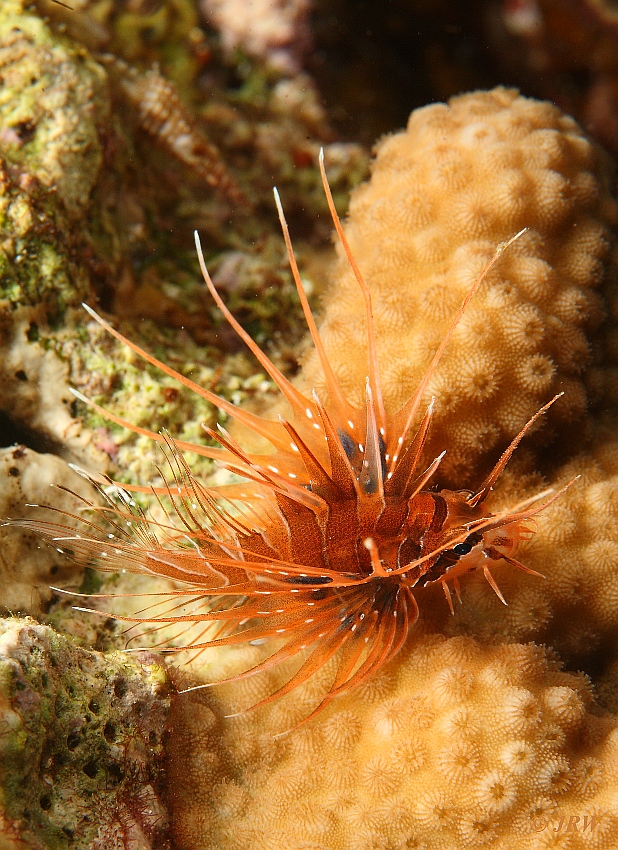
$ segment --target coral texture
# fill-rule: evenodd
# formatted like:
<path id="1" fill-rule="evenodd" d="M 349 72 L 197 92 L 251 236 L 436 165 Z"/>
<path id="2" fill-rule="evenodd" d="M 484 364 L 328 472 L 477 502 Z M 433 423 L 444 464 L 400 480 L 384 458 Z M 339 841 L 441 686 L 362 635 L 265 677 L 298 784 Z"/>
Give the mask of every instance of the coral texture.
<path id="1" fill-rule="evenodd" d="M 496 579 L 509 604 L 505 609 L 493 593 L 473 576 L 463 587 L 463 605 L 457 606 L 455 618 L 446 618 L 444 626 L 447 630 L 474 634 L 482 639 L 505 639 L 545 641 L 560 653 L 562 660 L 582 664 L 593 651 L 614 656 L 618 633 L 618 446 L 615 421 L 609 431 L 598 433 L 591 449 L 577 455 L 559 471 L 552 482 L 558 487 L 578 473 L 582 477 L 570 489 L 538 516 L 536 533 L 521 555 L 526 565 L 542 573 L 545 579 L 532 579 L 501 567 L 496 570 Z M 543 485 L 538 478 L 518 476 L 516 468 L 501 482 L 500 503 L 511 504 L 523 494 Z"/>
<path id="2" fill-rule="evenodd" d="M 614 848 L 618 839 L 618 811 L 612 787 L 618 774 L 618 721 L 598 711 L 587 678 L 565 673 L 545 649 L 508 643 L 537 636 L 552 641 L 568 658 L 616 639 L 616 445 L 611 433 L 597 431 L 592 448 L 576 456 L 554 476 L 557 486 L 580 471 L 583 478 L 538 518 L 538 532 L 521 558 L 547 575 L 545 580 L 498 569 L 495 574 L 511 605 L 505 610 L 482 580 L 464 582 L 463 605 L 452 619 L 442 598 L 419 598 L 423 620 L 398 658 L 379 676 L 342 698 L 314 723 L 294 729 L 319 700 L 335 666 L 273 705 L 234 717 L 288 679 L 289 670 L 273 671 L 196 696 L 180 696 L 174 710 L 174 736 L 170 742 L 168 776 L 174 790 L 174 836 L 181 848 L 437 848 Z M 599 385 L 589 381 L 590 340 L 605 308 L 594 287 L 609 278 L 609 226 L 615 213 L 603 160 L 570 121 L 548 105 L 532 103 L 503 90 L 456 99 L 449 110 L 464 112 L 453 132 L 487 146 L 487 161 L 516 149 L 509 168 L 519 165 L 536 204 L 521 202 L 534 231 L 516 243 L 465 318 L 434 384 L 441 447 L 452 448 L 455 433 L 446 429 L 455 409 L 457 426 L 481 416 L 502 426 L 495 439 L 507 439 L 552 391 L 567 391 L 557 423 L 582 417 L 586 390 Z M 472 219 L 483 231 L 458 250 L 470 264 L 457 271 L 434 257 L 433 276 L 405 276 L 404 229 L 387 237 L 388 215 L 416 210 L 429 193 L 420 191 L 409 209 L 406 194 L 418 169 L 437 167 L 441 158 L 425 151 L 421 165 L 414 163 L 404 134 L 383 142 L 371 183 L 356 193 L 347 234 L 373 285 L 386 385 L 395 387 L 390 361 L 410 363 L 410 386 L 391 402 L 395 408 L 418 383 L 426 352 L 412 347 L 416 333 L 430 350 L 443 334 L 449 317 L 476 273 L 496 247 L 484 236 L 490 220 L 498 242 L 524 224 L 514 213 L 518 192 L 504 208 L 490 191 L 479 198 L 486 215 Z M 364 351 L 354 360 L 354 337 L 361 325 L 345 265 L 328 303 L 323 328 L 330 355 L 348 379 L 347 391 L 362 388 L 365 371 Z M 204 675 L 209 681 L 229 676 L 261 659 L 260 647 L 245 647 L 207 659 Z M 540 474 L 523 474 L 521 462 L 501 484 L 495 502 L 511 504 L 544 486 Z M 467 364 L 478 348 L 485 357 L 482 375 L 493 374 L 497 387 L 490 392 L 465 379 Z M 549 379 L 536 388 L 521 380 L 522 362 L 533 356 L 551 364 Z M 413 114 L 409 126 L 435 140 L 432 116 L 451 121 L 448 107 L 438 107 Z M 446 219 L 446 202 L 432 234 L 436 251 L 449 252 L 456 226 Z M 493 448 L 486 438 L 455 447 L 460 467 Z M 396 325 L 397 310 L 407 311 L 407 300 L 420 310 L 425 326 L 412 320 L 407 339 Z M 444 309 L 434 333 L 424 308 L 440 273 L 432 306 Z M 359 208 L 379 225 L 363 234 L 356 216 Z M 319 385 L 310 360 L 303 376 L 304 384 Z M 452 638 L 427 632 L 444 628 L 469 635 Z M 452 175 L 471 176 L 462 163 L 454 161 Z M 536 166 L 523 166 L 523 139 Z M 384 204 L 379 204 L 382 170 L 387 172 Z M 471 202 L 452 193 L 456 212 Z M 557 159 L 547 160 L 552 145 L 562 156 L 559 174 Z M 507 175 L 498 175 L 496 192 L 508 184 Z M 604 690 L 606 704 L 612 703 L 609 685 Z"/>
<path id="3" fill-rule="evenodd" d="M 499 89 L 466 95 L 413 112 L 406 130 L 379 143 L 370 181 L 353 193 L 346 231 L 354 256 L 372 291 L 386 408 L 397 409 L 413 393 L 462 298 L 499 243 L 529 228 L 506 252 L 468 308 L 426 392 L 437 399 L 430 449 L 431 457 L 448 450 L 440 472 L 448 483 L 459 487 L 470 483 L 470 470 L 480 475 L 489 453 L 507 442 L 555 391 L 566 394 L 548 413 L 542 436 L 547 440 L 553 426 L 581 420 L 589 404 L 603 392 L 603 372 L 593 364 L 593 334 L 605 312 L 598 290 L 613 272 L 610 227 L 616 222 L 616 203 L 610 192 L 611 169 L 606 157 L 589 142 L 575 122 L 550 104 L 525 99 L 512 90 Z M 363 336 L 363 303 L 347 259 L 340 255 L 333 285 L 326 296 L 321 334 L 329 357 L 348 397 L 358 404 L 365 389 L 366 352 L 358 342 Z M 325 390 L 316 358 L 312 351 L 303 370 L 303 385 Z"/>
<path id="4" fill-rule="evenodd" d="M 173 790 L 174 837 L 179 847 L 196 850 L 298 850 L 309 847 L 336 850 L 491 848 L 497 850 L 537 850 L 551 848 L 610 850 L 618 843 L 618 813 L 614 790 L 618 775 L 618 723 L 591 710 L 591 688 L 585 676 L 563 673 L 542 649 L 533 645 L 482 646 L 472 639 L 435 636 L 418 637 L 388 669 L 357 691 L 341 699 L 317 721 L 274 740 L 273 732 L 297 723 L 317 698 L 313 686 L 302 686 L 290 700 L 227 720 L 219 719 L 272 689 L 278 674 L 213 691 L 209 697 L 180 696 L 172 710 L 169 781 Z"/>
<path id="5" fill-rule="evenodd" d="M 166 848 L 167 814 L 160 797 L 162 741 L 169 704 L 170 689 L 167 674 L 157 657 L 144 652 L 137 657 L 116 653 L 107 656 L 79 648 L 47 627 L 22 620 L 0 620 L 0 845 L 14 837 L 15 845 L 33 848 L 90 848 L 94 850 L 149 850 Z"/>
<path id="6" fill-rule="evenodd" d="M 463 602 L 452 619 L 443 598 L 429 593 L 419 600 L 422 618 L 400 656 L 375 679 L 333 704 L 315 723 L 293 729 L 315 705 L 334 670 L 322 670 L 311 683 L 273 705 L 232 717 L 285 682 L 290 671 L 269 672 L 195 696 L 180 696 L 174 710 L 175 735 L 170 742 L 168 774 L 174 789 L 173 818 L 175 838 L 180 848 L 435 848 L 490 847 L 496 850 L 613 848 L 618 840 L 618 811 L 612 787 L 618 775 L 617 720 L 598 711 L 587 678 L 565 673 L 545 649 L 508 643 L 537 637 L 552 642 L 566 657 L 578 658 L 616 639 L 616 445 L 611 433 L 598 430 L 589 449 L 552 474 L 557 486 L 579 472 L 583 478 L 538 517 L 538 532 L 520 557 L 526 564 L 546 574 L 545 580 L 498 568 L 495 575 L 510 604 L 506 610 L 481 578 L 463 582 Z M 412 114 L 408 130 L 381 143 L 371 182 L 355 193 L 347 229 L 352 249 L 372 287 L 385 388 L 394 409 L 412 392 L 470 283 L 499 243 L 527 224 L 531 228 L 507 253 L 465 315 L 428 393 L 436 396 L 435 453 L 446 447 L 455 457 L 447 473 L 458 481 L 519 428 L 552 392 L 566 391 L 553 419 L 554 427 L 581 419 L 590 399 L 599 398 L 605 374 L 593 357 L 592 340 L 606 308 L 598 289 L 612 282 L 610 226 L 616 217 L 606 160 L 557 109 L 499 90 L 468 96 Z M 359 403 L 366 372 L 365 352 L 355 355 L 363 325 L 354 282 L 342 256 L 336 283 L 325 302 L 324 341 L 347 391 Z M 544 487 L 541 475 L 521 472 L 533 462 L 530 448 L 526 462 L 517 461 L 495 495 L 495 504 L 509 505 Z M 232 675 L 262 658 L 258 646 L 208 656 L 202 677 L 210 681 Z M 324 389 L 311 354 L 301 377 L 304 384 Z M 466 631 L 466 638 L 427 634 L 435 630 Z M 611 682 L 604 683 L 604 703 L 612 705 Z"/>

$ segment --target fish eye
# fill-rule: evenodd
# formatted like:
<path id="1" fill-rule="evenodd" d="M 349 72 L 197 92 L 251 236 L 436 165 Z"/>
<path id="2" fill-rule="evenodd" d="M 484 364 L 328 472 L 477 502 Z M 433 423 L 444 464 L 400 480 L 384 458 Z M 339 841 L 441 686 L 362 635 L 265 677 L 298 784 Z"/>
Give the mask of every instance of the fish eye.
<path id="1" fill-rule="evenodd" d="M 467 542 L 461 542 L 453 547 L 453 552 L 458 555 L 461 556 L 468 554 L 472 550 L 473 546 Z"/>

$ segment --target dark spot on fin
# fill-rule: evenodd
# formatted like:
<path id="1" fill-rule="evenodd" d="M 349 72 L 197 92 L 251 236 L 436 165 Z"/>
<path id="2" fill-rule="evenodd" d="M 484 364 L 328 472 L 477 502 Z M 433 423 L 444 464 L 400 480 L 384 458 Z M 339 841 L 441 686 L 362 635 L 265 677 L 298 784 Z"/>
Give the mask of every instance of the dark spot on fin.
<path id="1" fill-rule="evenodd" d="M 337 435 L 346 455 L 351 462 L 358 450 L 358 447 L 348 433 L 341 429 L 337 429 Z"/>
<path id="2" fill-rule="evenodd" d="M 342 621 L 338 628 L 338 632 L 349 630 L 353 625 L 357 615 L 352 614 L 345 617 Z"/>
<path id="3" fill-rule="evenodd" d="M 333 579 L 328 576 L 301 576 L 289 577 L 285 579 L 286 582 L 291 584 L 308 585 L 323 585 L 332 583 Z"/>

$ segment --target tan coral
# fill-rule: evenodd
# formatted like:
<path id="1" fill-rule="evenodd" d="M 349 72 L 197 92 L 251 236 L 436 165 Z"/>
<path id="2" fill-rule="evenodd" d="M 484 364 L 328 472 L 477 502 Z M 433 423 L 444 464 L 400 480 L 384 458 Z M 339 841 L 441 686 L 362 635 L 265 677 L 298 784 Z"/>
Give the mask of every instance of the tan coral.
<path id="1" fill-rule="evenodd" d="M 430 452 L 448 451 L 440 473 L 449 484 L 461 487 L 480 474 L 489 453 L 506 443 L 554 392 L 566 393 L 547 416 L 542 439 L 549 439 L 551 427 L 581 419 L 589 404 L 603 392 L 603 375 L 592 367 L 594 333 L 605 311 L 598 291 L 611 274 L 611 227 L 616 220 L 616 204 L 609 191 L 610 167 L 604 155 L 585 138 L 577 124 L 551 105 L 519 97 L 516 91 L 500 89 L 466 95 L 413 112 L 406 131 L 388 137 L 378 145 L 371 180 L 353 193 L 346 231 L 354 255 L 372 291 L 386 406 L 395 411 L 414 392 L 453 314 L 473 280 L 500 244 L 526 226 L 528 230 L 505 254 L 467 310 L 426 393 L 437 398 Z M 325 299 L 321 333 L 330 359 L 350 400 L 360 404 L 367 373 L 361 297 L 341 249 L 334 282 Z M 324 393 L 324 383 L 313 351 L 303 369 L 303 383 Z"/>
<path id="2" fill-rule="evenodd" d="M 307 847 L 346 850 L 422 847 L 431 850 L 477 847 L 529 850 L 543 847 L 613 849 L 618 841 L 618 809 L 612 788 L 618 777 L 618 729 L 615 718 L 599 716 L 593 707 L 590 684 L 584 676 L 564 673 L 541 647 L 512 645 L 484 647 L 468 637 L 419 636 L 394 665 L 358 691 L 344 697 L 316 722 L 274 739 L 273 735 L 301 719 L 316 699 L 312 688 L 298 688 L 285 710 L 280 703 L 224 721 L 220 718 L 254 699 L 242 683 L 209 692 L 209 696 L 179 696 L 172 714 L 169 779 L 174 808 L 175 836 L 179 848 L 233 850 Z M 268 673 L 260 683 L 264 693 L 271 689 L 281 674 Z M 567 831 L 571 815 L 580 819 Z"/>
<path id="3" fill-rule="evenodd" d="M 463 584 L 463 604 L 457 607 L 455 619 L 434 608 L 430 616 L 449 631 L 472 633 L 485 639 L 541 640 L 552 645 L 564 660 L 581 662 L 602 645 L 611 646 L 618 636 L 618 442 L 610 430 L 609 435 L 601 433 L 592 449 L 577 455 L 556 475 L 555 486 L 563 485 L 575 475 L 581 476 L 570 489 L 538 516 L 536 534 L 517 556 L 527 565 L 542 573 L 546 578 L 532 578 L 505 565 L 496 567 L 495 577 L 508 603 L 506 609 L 485 582 L 477 577 L 469 577 Z M 508 504 L 542 484 L 539 478 L 522 477 L 516 466 L 505 474 L 500 493 L 500 502 Z"/>

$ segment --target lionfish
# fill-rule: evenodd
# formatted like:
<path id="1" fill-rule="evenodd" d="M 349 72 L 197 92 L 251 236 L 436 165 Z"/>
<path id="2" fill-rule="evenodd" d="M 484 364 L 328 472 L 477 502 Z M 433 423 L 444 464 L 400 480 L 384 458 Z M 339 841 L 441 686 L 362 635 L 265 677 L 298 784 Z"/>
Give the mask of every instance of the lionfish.
<path id="1" fill-rule="evenodd" d="M 482 485 L 474 491 L 430 488 L 445 451 L 424 468 L 422 459 L 435 401 L 419 416 L 425 390 L 468 303 L 500 256 L 520 234 L 500 246 L 469 289 L 414 394 L 394 416 L 386 411 L 381 389 L 370 292 L 353 257 L 333 202 L 321 151 L 318 163 L 333 224 L 364 299 L 368 346 L 365 404 L 357 409 L 346 400 L 321 341 L 302 283 L 277 189 L 273 190 L 291 269 L 306 321 L 327 381 L 328 408 L 314 391 L 309 399 L 282 374 L 230 313 L 210 279 L 196 231 L 196 247 L 204 281 L 221 312 L 281 391 L 292 410 L 292 418 L 271 421 L 239 408 L 157 360 L 84 305 L 93 320 L 137 354 L 271 443 L 274 453 L 257 455 L 246 452 L 223 427 L 203 429 L 219 447 L 196 445 L 139 427 L 107 411 L 75 390 L 74 395 L 110 420 L 162 444 L 175 481 L 156 487 L 121 485 L 86 474 L 107 502 L 103 506 L 85 505 L 106 518 L 106 528 L 70 514 L 84 523 L 85 531 L 48 521 L 16 520 L 13 524 L 31 529 L 74 558 L 106 570 L 121 569 L 163 576 L 183 586 L 165 598 L 184 601 L 191 608 L 119 619 L 160 628 L 169 623 L 200 627 L 202 633 L 187 647 L 169 646 L 170 651 L 197 650 L 277 638 L 273 654 L 225 682 L 256 674 L 301 653 L 301 663 L 291 678 L 254 708 L 292 691 L 333 658 L 335 671 L 329 688 L 306 721 L 325 708 L 335 697 L 365 682 L 397 654 L 419 616 L 417 597 L 427 585 L 440 584 L 453 612 L 452 588 L 460 600 L 460 577 L 480 570 L 502 602 L 507 604 L 491 572 L 500 561 L 533 575 L 540 575 L 514 558 L 520 543 L 534 534 L 532 518 L 562 493 L 547 489 L 496 515 L 483 508 L 487 497 L 523 436 L 556 399 L 541 408 L 510 443 Z M 210 458 L 243 478 L 243 483 L 208 488 L 192 475 L 183 450 Z M 154 519 L 136 504 L 132 491 L 152 494 L 165 509 L 167 520 Z"/>

